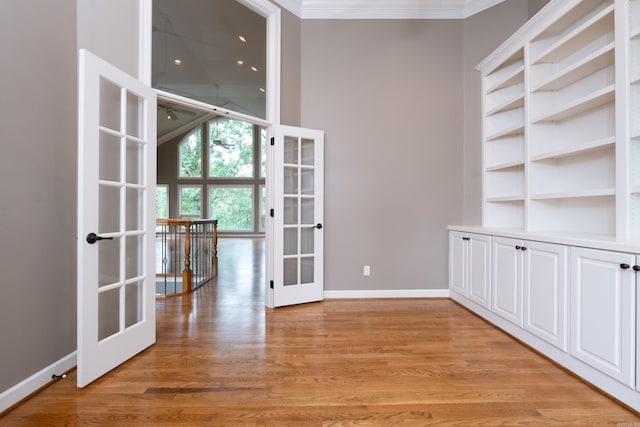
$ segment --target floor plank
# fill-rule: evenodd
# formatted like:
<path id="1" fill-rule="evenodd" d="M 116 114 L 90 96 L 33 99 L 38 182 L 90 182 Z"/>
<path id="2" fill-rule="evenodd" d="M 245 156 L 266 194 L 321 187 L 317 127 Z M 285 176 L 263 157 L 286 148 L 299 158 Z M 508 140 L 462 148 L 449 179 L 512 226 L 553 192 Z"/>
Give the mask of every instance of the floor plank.
<path id="1" fill-rule="evenodd" d="M 1 417 L 1 426 L 143 425 L 280 426 L 417 426 L 430 425 L 473 426 L 510 425 L 591 425 L 640 426 L 640 417 L 579 380 L 448 299 L 333 300 L 274 310 L 264 309 L 263 278 L 263 241 L 248 239 L 220 239 L 220 277 L 190 296 L 164 299 L 157 302 L 158 324 L 158 343 L 84 389 L 75 388 L 75 371 Z"/>

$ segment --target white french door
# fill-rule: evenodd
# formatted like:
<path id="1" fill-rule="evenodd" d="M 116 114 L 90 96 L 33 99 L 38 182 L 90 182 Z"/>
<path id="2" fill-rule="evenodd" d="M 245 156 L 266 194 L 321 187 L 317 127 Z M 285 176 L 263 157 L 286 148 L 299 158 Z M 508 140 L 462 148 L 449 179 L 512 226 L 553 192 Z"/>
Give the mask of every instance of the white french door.
<path id="1" fill-rule="evenodd" d="M 276 307 L 322 300 L 324 291 L 323 282 L 323 258 L 324 236 L 323 210 L 324 194 L 324 135 L 322 131 L 285 126 L 275 126 L 273 141 L 271 176 L 273 180 L 273 211 L 269 213 L 273 218 L 273 229 L 271 233 L 273 252 L 270 287 L 272 306 Z"/>
<path id="2" fill-rule="evenodd" d="M 77 386 L 83 387 L 141 351 L 155 342 L 155 279 L 154 258 L 156 143 L 156 95 L 154 91 L 137 80 L 85 50 L 79 50 L 78 223 L 77 263 L 78 299 Z"/>

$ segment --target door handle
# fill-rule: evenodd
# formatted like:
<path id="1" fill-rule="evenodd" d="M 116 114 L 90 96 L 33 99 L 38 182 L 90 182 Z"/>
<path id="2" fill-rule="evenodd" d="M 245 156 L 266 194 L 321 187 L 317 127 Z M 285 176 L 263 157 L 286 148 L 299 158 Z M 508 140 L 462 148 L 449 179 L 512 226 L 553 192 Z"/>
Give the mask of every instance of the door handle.
<path id="1" fill-rule="evenodd" d="M 113 237 L 101 237 L 94 233 L 90 233 L 86 236 L 86 240 L 89 244 L 93 244 L 100 240 L 113 240 Z"/>

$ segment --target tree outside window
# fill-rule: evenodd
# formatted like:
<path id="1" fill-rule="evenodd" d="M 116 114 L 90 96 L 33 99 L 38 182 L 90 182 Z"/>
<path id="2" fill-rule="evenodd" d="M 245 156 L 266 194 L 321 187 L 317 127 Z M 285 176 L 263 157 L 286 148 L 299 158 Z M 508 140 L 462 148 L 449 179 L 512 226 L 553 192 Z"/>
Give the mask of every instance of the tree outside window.
<path id="1" fill-rule="evenodd" d="M 202 132 L 201 128 L 197 128 L 184 138 L 179 145 L 179 178 L 197 178 L 202 177 Z"/>
<path id="2" fill-rule="evenodd" d="M 243 177 L 248 178 L 253 177 L 254 172 L 253 161 L 254 144 L 253 127 L 252 123 L 228 119 L 216 119 L 209 122 L 209 177 L 215 177 L 219 178 L 226 177 Z"/>

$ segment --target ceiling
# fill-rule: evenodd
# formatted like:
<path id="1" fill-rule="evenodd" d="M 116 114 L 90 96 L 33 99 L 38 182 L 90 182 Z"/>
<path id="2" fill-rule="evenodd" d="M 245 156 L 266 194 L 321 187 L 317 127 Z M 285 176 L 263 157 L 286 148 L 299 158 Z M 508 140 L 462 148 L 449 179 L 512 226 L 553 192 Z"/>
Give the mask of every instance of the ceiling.
<path id="1" fill-rule="evenodd" d="M 266 96 L 264 91 L 266 82 L 266 20 L 242 4 L 253 0 L 153 0 L 153 21 L 152 86 L 162 90 L 256 117 L 265 118 Z M 463 19 L 506 0 L 273 0 L 302 19 Z M 159 99 L 157 118 L 159 144 L 166 141 L 213 117 L 209 112 Z M 239 41 L 239 35 L 243 35 L 247 41 Z"/>
<path id="2" fill-rule="evenodd" d="M 273 0 L 302 19 L 464 19 L 495 5 L 501 3 L 506 0 Z"/>

